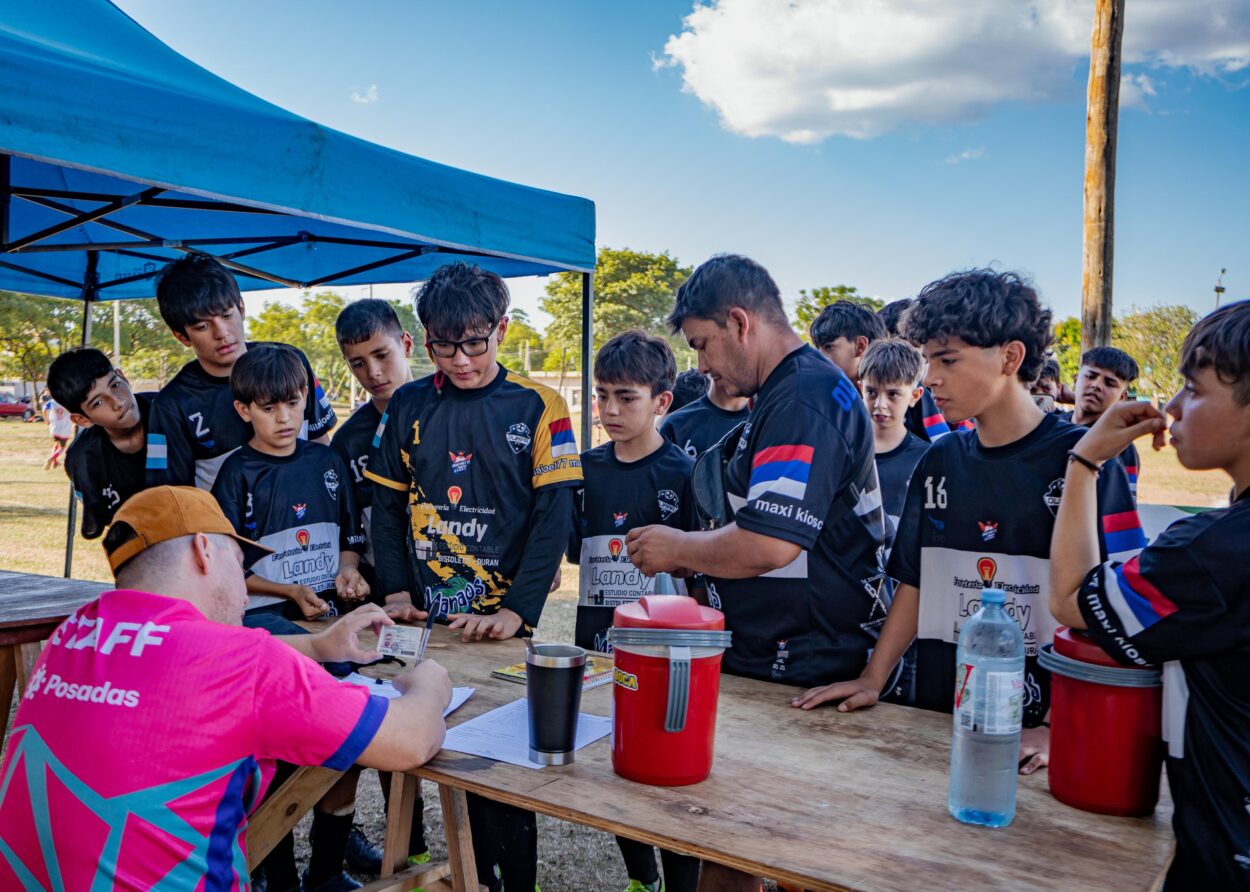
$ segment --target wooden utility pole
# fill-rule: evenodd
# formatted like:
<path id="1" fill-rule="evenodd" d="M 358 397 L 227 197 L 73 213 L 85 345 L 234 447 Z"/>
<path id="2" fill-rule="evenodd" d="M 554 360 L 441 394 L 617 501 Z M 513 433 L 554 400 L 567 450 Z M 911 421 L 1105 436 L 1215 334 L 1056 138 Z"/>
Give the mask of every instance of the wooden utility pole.
<path id="1" fill-rule="evenodd" d="M 1114 241 L 1114 194 L 1121 57 L 1125 0 L 1096 0 L 1087 99 L 1087 127 L 1085 160 L 1082 295 L 1082 351 L 1109 344 L 1111 330 Z"/>

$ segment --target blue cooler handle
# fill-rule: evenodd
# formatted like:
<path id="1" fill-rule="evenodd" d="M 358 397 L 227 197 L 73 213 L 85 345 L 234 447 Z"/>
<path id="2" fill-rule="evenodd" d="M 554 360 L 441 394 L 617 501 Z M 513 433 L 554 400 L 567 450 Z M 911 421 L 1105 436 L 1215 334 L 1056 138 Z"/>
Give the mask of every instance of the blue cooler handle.
<path id="1" fill-rule="evenodd" d="M 669 647 L 669 684 L 665 726 L 665 732 L 679 732 L 685 729 L 687 716 L 690 682 L 690 671 L 691 649 L 687 646 L 681 647 Z"/>

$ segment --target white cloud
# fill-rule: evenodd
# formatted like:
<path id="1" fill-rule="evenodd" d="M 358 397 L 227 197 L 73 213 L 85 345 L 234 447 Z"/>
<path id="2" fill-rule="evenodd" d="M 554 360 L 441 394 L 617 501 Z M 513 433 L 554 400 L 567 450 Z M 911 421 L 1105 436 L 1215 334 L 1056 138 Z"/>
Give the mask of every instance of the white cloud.
<path id="1" fill-rule="evenodd" d="M 363 104 L 372 104 L 378 102 L 379 99 L 378 84 L 371 84 L 363 93 L 358 90 L 354 90 L 351 94 L 351 100 L 356 103 Z"/>
<path id="2" fill-rule="evenodd" d="M 954 165 L 969 161 L 977 160 L 983 157 L 985 153 L 984 148 L 970 148 L 958 153 L 950 155 L 945 159 L 945 163 L 949 165 Z"/>
<path id="3" fill-rule="evenodd" d="M 1002 102 L 1047 100 L 1082 89 L 1072 74 L 1088 55 L 1093 8 L 1091 0 L 962 0 L 958 3 L 908 0 L 711 0 L 696 4 L 679 34 L 670 36 L 656 65 L 680 69 L 684 89 L 718 112 L 725 129 L 750 136 L 774 136 L 793 143 L 815 143 L 834 135 L 868 139 L 907 123 L 943 123 L 974 119 Z M 1210 77 L 1250 68 L 1250 4 L 1242 0 L 1132 0 L 1126 13 L 1125 65 L 1182 68 Z"/>
<path id="4" fill-rule="evenodd" d="M 1147 109 L 1147 97 L 1157 97 L 1157 92 L 1153 82 L 1147 74 L 1123 74 L 1121 78 L 1119 100 L 1121 109 L 1128 108 Z"/>

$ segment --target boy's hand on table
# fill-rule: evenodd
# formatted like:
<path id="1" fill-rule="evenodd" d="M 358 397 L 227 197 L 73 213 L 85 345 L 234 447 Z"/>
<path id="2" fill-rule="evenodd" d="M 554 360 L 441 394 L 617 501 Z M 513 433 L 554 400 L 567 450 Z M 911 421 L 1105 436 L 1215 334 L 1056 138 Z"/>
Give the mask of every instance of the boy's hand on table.
<path id="1" fill-rule="evenodd" d="M 288 596 L 300 609 L 306 619 L 310 620 L 319 618 L 329 611 L 329 605 L 316 594 L 310 587 L 302 585 L 290 585 L 288 589 Z"/>
<path id="2" fill-rule="evenodd" d="M 345 600 L 356 602 L 361 601 L 369 596 L 371 589 L 356 567 L 344 567 L 338 574 L 335 580 L 336 593 Z"/>
<path id="3" fill-rule="evenodd" d="M 1041 768 L 1048 766 L 1049 756 L 1049 748 L 1050 728 L 1045 726 L 1022 729 L 1020 744 L 1020 764 L 1019 773 L 1023 775 L 1029 775 Z"/>
<path id="4" fill-rule="evenodd" d="M 368 604 L 342 616 L 333 625 L 314 636 L 319 662 L 340 662 L 371 663 L 383 657 L 378 651 L 365 648 L 359 640 L 358 633 L 369 628 L 377 635 L 382 627 L 395 624 L 378 605 Z"/>
<path id="5" fill-rule="evenodd" d="M 384 609 L 387 615 L 397 622 L 417 622 L 426 620 L 428 612 L 415 608 L 407 591 L 402 591 L 387 595 L 384 601 Z"/>
<path id="6" fill-rule="evenodd" d="M 423 659 L 420 663 L 396 675 L 392 680 L 393 686 L 402 693 L 415 689 L 435 695 L 441 703 L 441 708 L 445 709 L 450 702 L 452 687 L 447 671 L 438 663 L 432 659 Z"/>
<path id="7" fill-rule="evenodd" d="M 513 637 L 521 627 L 522 621 L 518 614 L 506 608 L 501 608 L 497 613 L 490 615 L 481 615 L 462 613 L 448 614 L 450 629 L 461 629 L 461 639 L 466 642 L 472 639 L 481 640 L 485 637 L 501 640 Z"/>
<path id="8" fill-rule="evenodd" d="M 843 700 L 836 709 L 841 712 L 848 712 L 860 708 L 871 707 L 878 702 L 881 687 L 879 683 L 862 676 L 854 680 L 839 682 L 810 689 L 792 700 L 792 707 L 808 710 L 831 700 Z"/>
<path id="9" fill-rule="evenodd" d="M 1149 403 L 1130 401 L 1121 401 L 1107 410 L 1076 444 L 1073 451 L 1089 461 L 1100 464 L 1120 454 L 1134 439 L 1147 434 L 1152 434 L 1152 446 L 1157 451 L 1163 448 L 1166 442 L 1166 415 Z"/>

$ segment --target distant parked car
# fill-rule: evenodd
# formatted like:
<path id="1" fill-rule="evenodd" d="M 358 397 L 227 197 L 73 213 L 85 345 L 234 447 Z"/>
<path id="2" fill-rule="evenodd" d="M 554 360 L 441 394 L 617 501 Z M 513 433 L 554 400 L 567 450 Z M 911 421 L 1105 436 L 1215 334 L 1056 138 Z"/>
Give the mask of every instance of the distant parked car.
<path id="1" fill-rule="evenodd" d="M 28 421 L 34 418 L 35 412 L 30 403 L 29 397 L 17 399 L 8 394 L 0 393 L 0 418 L 19 418 L 24 421 Z"/>

